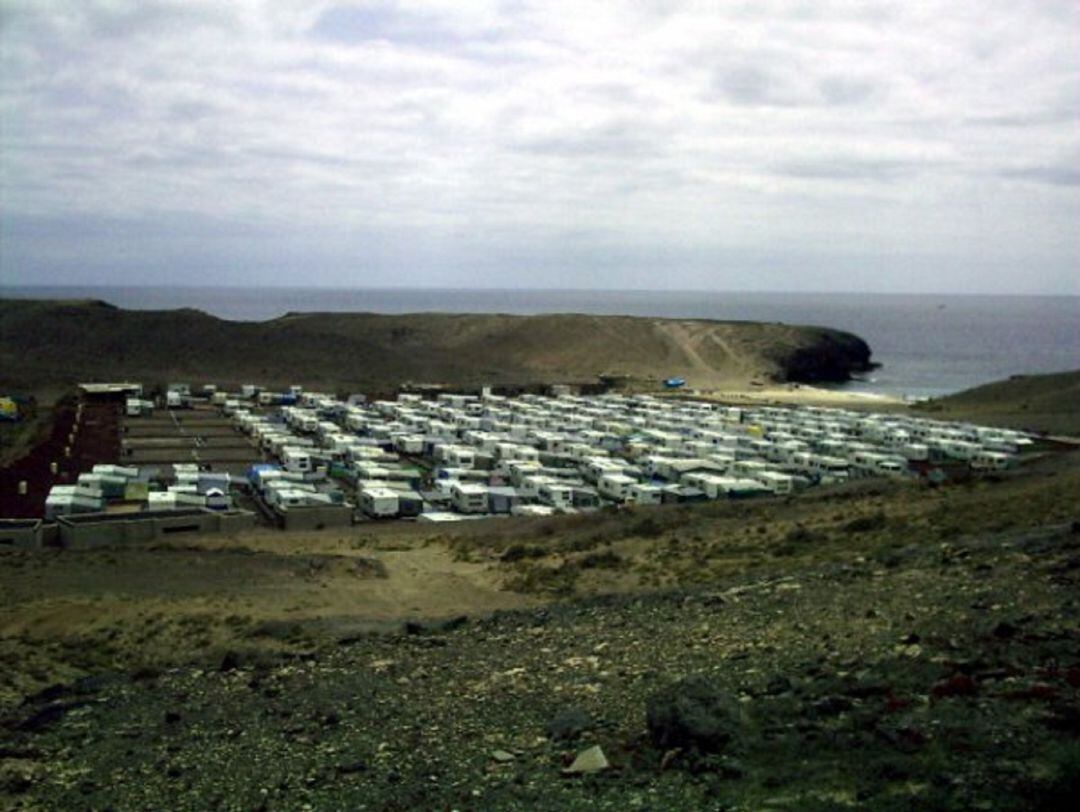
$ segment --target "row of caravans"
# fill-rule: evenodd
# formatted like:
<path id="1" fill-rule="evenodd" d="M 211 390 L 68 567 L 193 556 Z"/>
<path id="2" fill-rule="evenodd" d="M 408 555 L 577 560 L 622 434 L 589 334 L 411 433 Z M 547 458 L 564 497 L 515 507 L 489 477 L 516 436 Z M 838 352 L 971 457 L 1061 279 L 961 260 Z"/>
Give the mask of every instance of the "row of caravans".
<path id="1" fill-rule="evenodd" d="M 229 473 L 201 471 L 196 464 L 179 464 L 172 466 L 172 478 L 163 482 L 158 470 L 98 463 L 91 471 L 79 474 L 75 485 L 54 485 L 45 499 L 45 520 L 52 520 L 61 516 L 105 511 L 110 503 L 141 503 L 146 510 L 173 510 L 194 507 L 228 511 L 233 505 L 230 490 L 232 483 Z"/>
<path id="2" fill-rule="evenodd" d="M 174 382 L 167 385 L 165 393 L 160 399 L 162 405 L 169 410 L 190 409 L 198 402 L 209 403 L 221 409 L 227 415 L 253 403 L 266 407 L 299 403 L 304 393 L 303 386 L 295 385 L 283 392 L 272 392 L 254 384 L 244 384 L 238 392 L 231 393 L 221 390 L 214 384 L 206 384 L 195 391 L 189 383 Z M 156 402 L 142 398 L 140 386 L 139 391 L 126 398 L 125 413 L 128 417 L 146 416 L 153 413 Z"/>
<path id="3" fill-rule="evenodd" d="M 607 502 L 657 503 L 696 494 L 712 499 L 789 493 L 812 484 L 865 476 L 910 477 L 920 466 L 943 460 L 961 461 L 981 470 L 1006 468 L 1031 441 L 1022 433 L 893 415 L 877 415 L 825 409 L 765 407 L 754 409 L 685 402 L 676 403 L 642 396 L 479 398 L 462 395 L 441 395 L 433 401 L 406 394 L 391 402 L 344 403 L 324 394 L 303 393 L 296 404 L 285 404 L 275 416 L 238 409 L 233 418 L 264 450 L 280 459 L 283 470 L 301 476 L 325 469 L 345 473 L 355 484 L 361 508 L 371 516 L 413 515 L 419 502 L 421 510 L 449 509 L 468 516 L 504 512 L 530 504 L 565 512 Z M 430 469 L 432 490 L 422 497 L 418 463 Z"/>

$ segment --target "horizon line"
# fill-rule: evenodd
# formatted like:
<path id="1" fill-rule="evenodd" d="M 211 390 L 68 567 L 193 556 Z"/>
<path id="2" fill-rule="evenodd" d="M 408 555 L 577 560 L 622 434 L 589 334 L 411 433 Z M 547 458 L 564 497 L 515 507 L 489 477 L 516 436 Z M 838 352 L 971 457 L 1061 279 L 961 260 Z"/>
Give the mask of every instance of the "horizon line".
<path id="1" fill-rule="evenodd" d="M 220 284 L 175 284 L 59 283 L 41 282 L 10 284 L 0 282 L 0 291 L 26 289 L 109 289 L 193 291 L 197 290 L 258 291 L 274 290 L 287 291 L 358 291 L 397 292 L 528 293 L 565 293 L 700 294 L 787 295 L 835 295 L 844 296 L 867 295 L 892 296 L 1027 298 L 1080 298 L 1080 293 L 980 292 L 962 291 L 829 290 L 825 289 L 801 290 L 711 288 L 524 287 L 424 286 L 377 285 L 365 286 L 330 285 Z"/>

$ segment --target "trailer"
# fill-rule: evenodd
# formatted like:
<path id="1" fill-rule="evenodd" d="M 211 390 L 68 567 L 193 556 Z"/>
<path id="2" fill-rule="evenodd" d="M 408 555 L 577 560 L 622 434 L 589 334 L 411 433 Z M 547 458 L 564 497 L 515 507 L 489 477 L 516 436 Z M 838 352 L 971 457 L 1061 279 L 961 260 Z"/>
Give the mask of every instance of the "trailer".
<path id="1" fill-rule="evenodd" d="M 463 483 L 457 482 L 451 486 L 450 491 L 452 505 L 458 512 L 466 514 L 476 514 L 488 512 L 488 486 L 472 483 Z"/>
<path id="2" fill-rule="evenodd" d="M 641 505 L 658 505 L 662 503 L 663 499 L 663 490 L 660 486 L 638 483 L 631 486 L 630 499 L 634 504 Z"/>
<path id="3" fill-rule="evenodd" d="M 574 504 L 572 486 L 549 478 L 548 481 L 540 483 L 536 493 L 539 502 L 557 509 L 573 508 Z"/>
<path id="4" fill-rule="evenodd" d="M 597 490 L 603 497 L 619 502 L 623 502 L 630 498 L 633 487 L 638 481 L 622 473 L 605 473 L 598 479 Z"/>
<path id="5" fill-rule="evenodd" d="M 370 486 L 362 488 L 359 492 L 359 507 L 364 514 L 372 518 L 391 518 L 399 516 L 399 493 L 387 487 Z"/>

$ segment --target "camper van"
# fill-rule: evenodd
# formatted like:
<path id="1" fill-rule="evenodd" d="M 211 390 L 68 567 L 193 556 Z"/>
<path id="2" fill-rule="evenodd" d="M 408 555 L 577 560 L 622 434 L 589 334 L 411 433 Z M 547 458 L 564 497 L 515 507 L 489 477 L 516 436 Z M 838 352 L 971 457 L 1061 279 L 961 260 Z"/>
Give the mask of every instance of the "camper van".
<path id="1" fill-rule="evenodd" d="M 306 473 L 313 469 L 311 456 L 307 449 L 294 447 L 285 447 L 282 452 L 282 459 L 283 467 L 288 471 Z"/>
<path id="2" fill-rule="evenodd" d="M 558 509 L 573 508 L 573 489 L 571 485 L 553 481 L 548 481 L 540 484 L 538 488 L 538 500 L 542 503 Z"/>
<path id="3" fill-rule="evenodd" d="M 387 487 L 372 486 L 363 488 L 359 491 L 359 499 L 360 509 L 368 516 L 374 518 L 389 518 L 396 517 L 399 512 L 399 498 L 397 492 Z"/>
<path id="4" fill-rule="evenodd" d="M 663 490 L 660 486 L 637 483 L 631 486 L 630 493 L 630 500 L 637 505 L 657 505 L 662 503 Z"/>
<path id="5" fill-rule="evenodd" d="M 1004 470 L 1010 466 L 1012 458 L 1010 454 L 998 451 L 983 450 L 975 452 L 969 461 L 969 466 L 972 470 L 979 471 L 997 471 Z"/>
<path id="6" fill-rule="evenodd" d="M 461 513 L 470 514 L 478 514 L 487 512 L 488 506 L 488 488 L 483 485 L 467 483 L 455 483 L 450 490 L 452 503 L 455 510 Z"/>
<path id="7" fill-rule="evenodd" d="M 636 484 L 636 480 L 622 473 L 604 473 L 599 478 L 597 485 L 598 492 L 603 496 L 618 502 L 623 502 L 630 498 L 632 491 L 632 487 Z"/>

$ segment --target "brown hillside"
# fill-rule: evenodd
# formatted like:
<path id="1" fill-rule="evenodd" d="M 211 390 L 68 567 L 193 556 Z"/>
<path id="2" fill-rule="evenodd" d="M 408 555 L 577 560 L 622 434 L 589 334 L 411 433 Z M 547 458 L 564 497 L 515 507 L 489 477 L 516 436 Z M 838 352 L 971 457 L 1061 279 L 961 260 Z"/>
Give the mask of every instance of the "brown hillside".
<path id="1" fill-rule="evenodd" d="M 697 388 L 736 384 L 758 377 L 780 380 L 842 380 L 869 365 L 870 348 L 857 336 L 824 328 L 752 323 L 566 314 L 527 317 L 493 314 L 419 314 L 397 315 L 326 313 L 291 314 L 266 322 L 229 322 L 196 310 L 128 311 L 97 301 L 0 301 L 0 385 L 31 388 L 88 380 L 130 377 L 149 382 L 171 379 L 209 380 L 231 385 L 253 380 L 275 386 L 295 383 L 324 388 L 385 388 L 409 381 L 458 385 L 590 382 L 611 375 L 649 381 L 678 375 Z"/>
<path id="2" fill-rule="evenodd" d="M 1080 436 L 1080 370 L 1041 375 L 1017 375 L 1006 380 L 994 382 L 919 405 L 921 410 L 946 419 L 968 419 L 987 424 L 1023 427 L 1038 431 Z"/>

